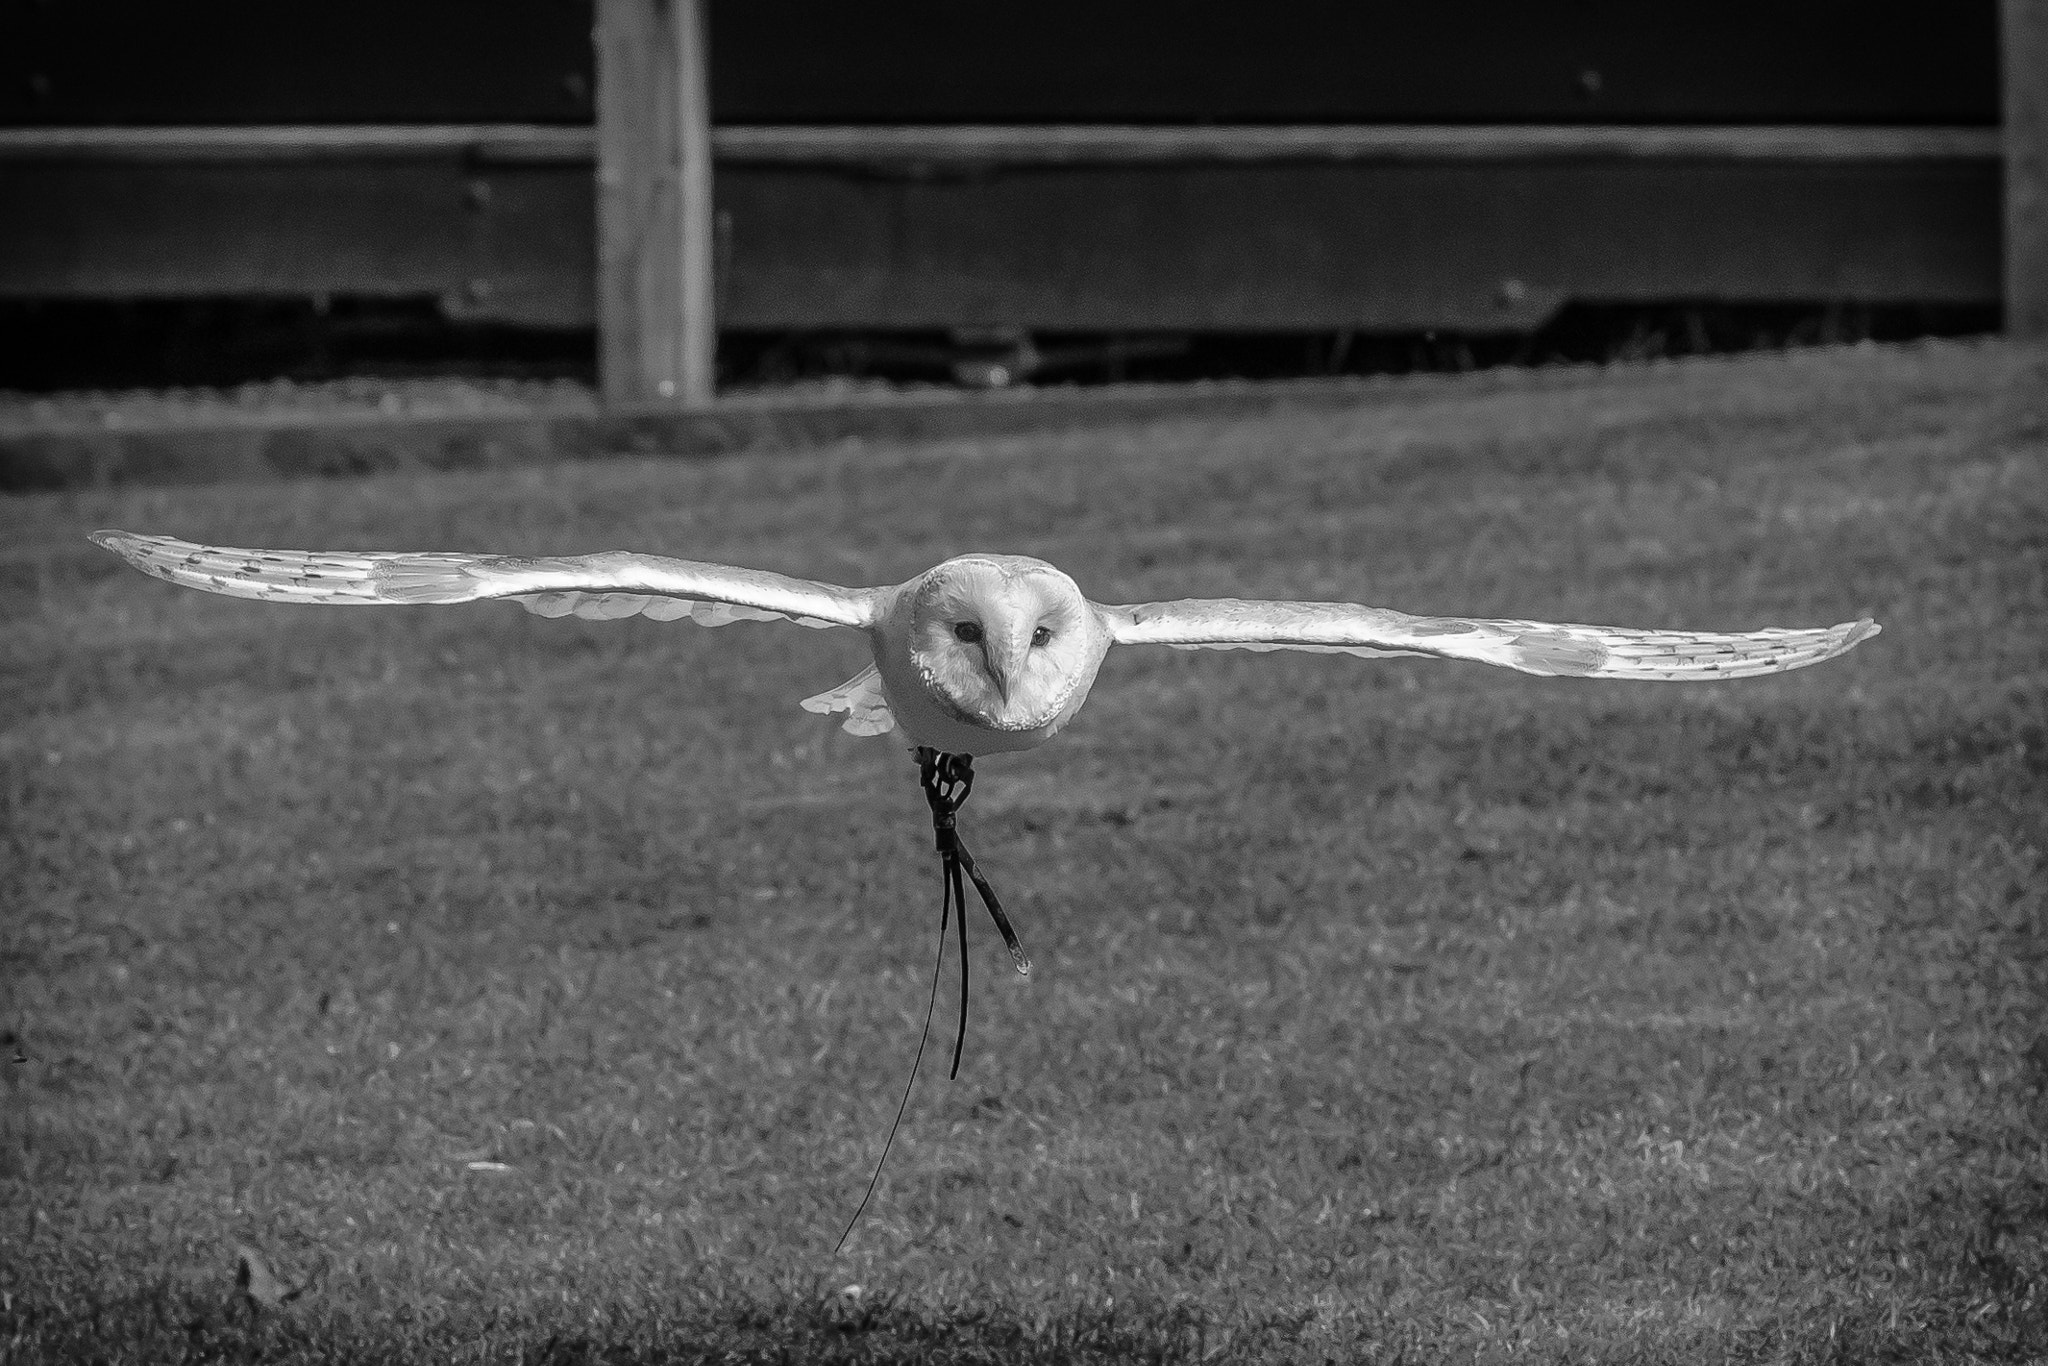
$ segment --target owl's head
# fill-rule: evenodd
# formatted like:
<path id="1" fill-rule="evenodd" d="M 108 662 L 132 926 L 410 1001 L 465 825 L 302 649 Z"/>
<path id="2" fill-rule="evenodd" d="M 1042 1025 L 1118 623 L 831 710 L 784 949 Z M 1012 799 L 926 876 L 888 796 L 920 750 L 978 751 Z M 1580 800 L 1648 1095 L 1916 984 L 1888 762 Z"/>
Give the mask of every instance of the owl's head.
<path id="1" fill-rule="evenodd" d="M 912 597 L 910 652 L 926 689 L 940 705 L 963 721 L 1004 731 L 1034 730 L 1051 722 L 1089 686 L 1106 647 L 1101 624 L 1072 579 L 1049 564 L 1029 557 L 979 554 L 950 559 L 928 572 Z"/>

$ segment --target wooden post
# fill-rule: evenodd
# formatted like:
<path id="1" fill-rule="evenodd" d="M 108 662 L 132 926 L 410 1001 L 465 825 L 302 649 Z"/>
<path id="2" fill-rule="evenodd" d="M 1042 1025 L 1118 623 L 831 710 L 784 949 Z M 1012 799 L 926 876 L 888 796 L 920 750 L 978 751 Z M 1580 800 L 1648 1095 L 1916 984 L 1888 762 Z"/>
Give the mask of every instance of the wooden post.
<path id="1" fill-rule="evenodd" d="M 2048 0 L 2002 0 L 2002 18 L 2005 197 L 2004 290 L 2005 328 L 2010 337 L 2048 340 Z"/>
<path id="2" fill-rule="evenodd" d="M 596 7 L 598 285 L 599 368 L 606 403 L 702 404 L 712 399 L 715 349 L 712 182 L 704 0 L 598 0 Z"/>

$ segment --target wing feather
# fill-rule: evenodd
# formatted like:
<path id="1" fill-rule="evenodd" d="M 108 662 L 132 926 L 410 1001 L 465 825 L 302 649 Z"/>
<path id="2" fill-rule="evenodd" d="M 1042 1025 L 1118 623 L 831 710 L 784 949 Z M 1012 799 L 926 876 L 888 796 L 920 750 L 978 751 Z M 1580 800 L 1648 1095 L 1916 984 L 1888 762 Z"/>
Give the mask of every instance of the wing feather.
<path id="1" fill-rule="evenodd" d="M 642 614 L 660 620 L 691 619 L 710 627 L 738 620 L 790 619 L 806 626 L 871 626 L 878 617 L 881 590 L 848 588 L 769 572 L 620 551 L 569 557 L 524 557 L 436 553 L 279 551 L 206 547 L 167 537 L 103 529 L 90 538 L 142 571 L 173 583 L 231 596 L 271 601 L 347 605 L 446 604 L 495 599 L 512 599 L 538 615 L 610 619 Z"/>
<path id="2" fill-rule="evenodd" d="M 895 728 L 895 719 L 876 666 L 870 665 L 860 673 L 835 688 L 802 700 L 800 704 L 806 710 L 819 714 L 848 713 L 842 729 L 857 736 L 869 736 L 887 733 Z"/>
<path id="3" fill-rule="evenodd" d="M 1737 633 L 1662 631 L 1534 621 L 1423 617 L 1347 603 L 1209 599 L 1099 607 L 1118 644 L 1160 644 L 1187 649 L 1309 650 L 1370 656 L 1422 655 L 1479 661 L 1538 675 L 1657 680 L 1705 680 L 1765 675 L 1802 667 L 1840 655 L 1882 629 L 1870 619 L 1823 628 L 1773 628 Z"/>

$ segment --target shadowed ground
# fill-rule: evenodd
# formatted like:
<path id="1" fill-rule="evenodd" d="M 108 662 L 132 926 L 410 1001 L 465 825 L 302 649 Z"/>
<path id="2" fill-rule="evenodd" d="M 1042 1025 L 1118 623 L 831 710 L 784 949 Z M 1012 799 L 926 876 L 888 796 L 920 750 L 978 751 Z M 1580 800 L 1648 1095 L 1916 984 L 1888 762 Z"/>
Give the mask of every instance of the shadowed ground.
<path id="1" fill-rule="evenodd" d="M 2048 808 L 2048 356 L 1995 346 L 1938 345 L 1385 386 L 1355 407 L 813 455 L 23 497 L 1 502 L 0 998 L 10 1039 L 0 1122 L 0 1338 L 6 1358 L 464 1360 L 1355 1358 L 1597 1360 L 2022 1358 L 2048 1350 L 2048 935 L 2043 848 Z M 849 738 L 795 704 L 860 667 L 858 639 L 785 627 L 537 620 L 507 606 L 337 612 L 183 594 L 127 570 L 82 538 L 103 525 L 251 546 L 574 552 L 629 547 L 859 583 L 890 582 L 968 548 L 1042 555 L 1106 602 L 1192 595 L 1346 598 L 1417 611 L 1726 630 L 1878 618 L 1886 632 L 1845 659 L 1785 677 L 1722 685 L 1587 684 L 1428 661 L 1116 650 L 1076 726 L 1038 754 L 986 762 L 962 825 L 1039 964 L 1027 983 L 978 923 L 975 1017 L 961 1080 L 921 1086 L 868 1220 L 834 1259 L 914 1050 L 937 918 L 937 875 L 912 764 L 893 741 Z M 257 1313 L 235 1292 L 235 1245 L 249 1242 L 304 1296 Z"/>

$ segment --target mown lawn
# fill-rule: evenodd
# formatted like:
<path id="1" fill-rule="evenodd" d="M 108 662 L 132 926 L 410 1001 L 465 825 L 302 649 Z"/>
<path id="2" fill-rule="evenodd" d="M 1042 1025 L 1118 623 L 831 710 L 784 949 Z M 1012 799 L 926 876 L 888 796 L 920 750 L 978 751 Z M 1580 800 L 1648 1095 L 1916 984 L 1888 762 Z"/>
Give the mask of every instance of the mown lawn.
<path id="1" fill-rule="evenodd" d="M 1374 1359 L 1615 1361 L 2024 1359 L 2048 1350 L 2048 353 L 1945 345 L 1386 385 L 1351 409 L 976 442 L 685 463 L 626 461 L 507 473 L 21 497 L 0 503 L 2 1025 L 11 1032 L 0 1133 L 0 1360 Z M 1421 611 L 1722 629 L 1878 617 L 1885 633 L 1843 660 L 1779 678 L 1720 685 L 1588 684 L 1429 661 L 1117 650 L 1076 726 L 1037 754 L 987 761 L 962 823 L 1039 964 L 1025 982 L 977 920 L 974 1028 L 960 1081 L 927 1071 L 869 1217 L 835 1258 L 915 1048 L 936 930 L 938 881 L 913 768 L 894 740 L 856 740 L 794 705 L 860 667 L 859 639 L 783 626 L 541 621 L 508 606 L 357 611 L 237 603 L 148 581 L 82 539 L 103 525 L 244 545 L 575 552 L 628 546 L 857 583 L 892 582 L 967 548 L 1041 554 L 1106 602 L 1206 594 L 1348 598 Z M 236 1244 L 258 1246 L 306 1295 L 259 1314 L 234 1289 Z"/>

